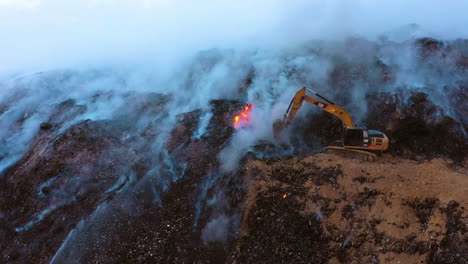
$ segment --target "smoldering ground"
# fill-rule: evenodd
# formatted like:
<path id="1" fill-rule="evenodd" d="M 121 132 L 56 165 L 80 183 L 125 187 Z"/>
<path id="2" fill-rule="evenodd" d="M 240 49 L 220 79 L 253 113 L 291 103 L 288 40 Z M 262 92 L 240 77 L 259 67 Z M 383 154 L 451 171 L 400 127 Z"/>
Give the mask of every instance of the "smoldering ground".
<path id="1" fill-rule="evenodd" d="M 359 125 L 366 126 L 373 107 L 393 103 L 396 121 L 419 113 L 435 125 L 441 125 L 447 117 L 454 121 L 453 129 L 460 135 L 466 136 L 466 107 L 458 101 L 466 92 L 466 68 L 463 63 L 468 51 L 466 39 L 467 33 L 460 22 L 466 20 L 461 11 L 466 4 L 461 1 L 426 1 L 381 3 L 332 1 L 300 1 L 287 5 L 279 1 L 252 1 L 182 3 L 178 1 L 88 1 L 70 4 L 54 1 L 25 1 L 23 5 L 4 0 L 0 6 L 1 17 L 0 31 L 9 36 L 0 46 L 3 62 L 0 70 L 2 77 L 0 97 L 0 169 L 6 181 L 17 182 L 11 177 L 22 158 L 35 157 L 31 147 L 43 157 L 68 140 L 82 142 L 91 149 L 95 138 L 109 138 L 98 149 L 117 149 L 80 168 L 74 168 L 72 157 L 64 170 L 50 171 L 33 182 L 40 187 L 51 178 L 58 179 L 48 197 L 28 207 L 26 216 L 16 219 L 18 208 L 6 210 L 10 237 L 22 236 L 25 242 L 38 225 L 49 224 L 48 218 L 57 217 L 67 208 L 87 208 L 81 213 L 66 213 L 71 220 L 52 244 L 57 247 L 47 250 L 46 257 L 52 257 L 58 249 L 56 260 L 76 256 L 89 237 L 98 246 L 109 242 L 92 235 L 101 227 L 104 234 L 112 233 L 128 219 L 144 219 L 144 225 L 132 228 L 133 233 L 149 232 L 152 236 L 164 238 L 154 247 L 170 250 L 162 244 L 189 241 L 204 244 L 230 241 L 236 234 L 244 183 L 236 178 L 236 169 L 243 156 L 260 142 L 272 140 L 271 124 L 283 114 L 296 90 L 305 85 L 330 98 L 350 111 Z M 313 132 L 321 118 L 308 118 L 319 113 L 306 105 L 295 122 L 301 133 L 291 133 L 291 144 L 305 146 L 305 151 L 318 150 L 324 143 Z M 232 126 L 232 117 L 246 103 L 254 103 L 249 125 L 236 129 Z M 427 100 L 436 106 L 436 110 L 426 111 L 406 107 L 416 103 L 409 98 L 416 93 L 427 93 Z M 105 185 L 86 189 L 96 167 L 110 169 Z M 424 35 L 443 40 L 434 47 L 416 39 Z M 118 219 L 104 231 L 105 219 Z M 109 207 L 119 210 L 124 217 L 115 216 Z M 78 254 L 88 257 L 97 255 L 92 251 Z M 93 197 L 83 205 L 82 201 L 86 196 Z M 37 169 L 47 168 L 45 160 Z M 36 199 L 34 191 L 28 201 Z M 424 108 L 429 103 L 418 101 Z M 177 211 L 177 206 L 182 206 L 184 212 Z M 120 209 L 117 201 L 125 201 Z"/>

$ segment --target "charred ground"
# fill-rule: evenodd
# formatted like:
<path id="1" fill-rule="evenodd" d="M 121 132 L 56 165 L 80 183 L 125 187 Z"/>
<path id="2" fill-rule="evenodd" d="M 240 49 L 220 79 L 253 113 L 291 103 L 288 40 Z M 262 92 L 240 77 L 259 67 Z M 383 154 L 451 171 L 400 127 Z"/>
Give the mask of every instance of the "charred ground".
<path id="1" fill-rule="evenodd" d="M 340 138 L 341 128 L 339 121 L 328 115 L 314 112 L 298 118 L 292 128 L 291 145 L 279 146 L 271 142 L 261 142 L 244 156 L 237 171 L 223 172 L 218 155 L 229 143 L 236 130 L 232 125 L 232 119 L 247 102 L 227 100 L 212 100 L 208 110 L 199 109 L 175 116 L 175 126 L 167 130 L 168 106 L 173 98 L 159 94 L 126 94 L 125 98 L 129 103 L 110 119 L 73 121 L 89 108 L 73 100 L 66 100 L 56 105 L 48 121 L 41 124 L 27 153 L 17 162 L 5 171 L 0 181 L 0 257 L 6 262 L 60 263 L 78 260 L 82 262 L 221 263 L 391 263 L 466 263 L 467 241 L 466 116 L 466 80 L 445 87 L 448 103 L 459 105 L 450 113 L 424 89 L 397 89 L 391 92 L 371 91 L 364 98 L 367 111 L 361 122 L 363 126 L 383 131 L 391 138 L 390 151 L 376 163 L 372 163 L 319 153 L 323 147 Z M 356 85 L 375 86 L 395 85 L 396 69 L 372 56 L 366 56 L 365 63 L 355 64 L 345 58 L 332 69 L 328 85 L 335 91 L 344 92 L 337 103 L 352 107 L 352 90 Z M 425 67 L 434 63 L 446 63 L 452 73 L 462 76 L 467 73 L 463 41 L 444 43 L 429 39 L 422 39 L 417 42 L 418 62 Z M 374 49 L 374 44 L 360 40 L 349 40 L 349 53 L 361 51 L 363 46 Z M 253 69 L 246 80 L 240 84 L 239 93 L 244 94 L 255 81 L 256 75 Z M 0 115 L 7 112 L 19 95 L 9 103 L 0 103 Z M 300 69 L 286 67 L 286 73 L 294 77 Z M 13 128 L 18 130 L 29 116 L 24 115 Z M 110 95 L 97 93 L 95 100 Z M 204 118 L 209 120 L 201 131 Z M 142 117 L 148 118 L 142 127 Z"/>

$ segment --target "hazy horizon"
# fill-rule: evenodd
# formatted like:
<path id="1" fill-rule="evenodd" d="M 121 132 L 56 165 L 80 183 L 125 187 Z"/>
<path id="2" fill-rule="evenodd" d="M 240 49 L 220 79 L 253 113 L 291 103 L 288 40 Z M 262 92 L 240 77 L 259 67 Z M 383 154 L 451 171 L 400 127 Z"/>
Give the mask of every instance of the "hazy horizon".
<path id="1" fill-rule="evenodd" d="M 445 39 L 468 38 L 468 17 L 464 11 L 468 10 L 468 1 L 451 0 L 447 1 L 425 0 L 409 1 L 371 1 L 367 0 L 349 1 L 344 0 L 318 1 L 299 0 L 286 2 L 277 0 L 239 1 L 225 1 L 205 0 L 190 2 L 178 0 L 140 0 L 124 1 L 94 0 L 72 1 L 46 0 L 0 0 L 0 32 L 3 37 L 0 43 L 0 75 L 53 69 L 129 65 L 133 67 L 155 67 L 159 66 L 170 67 L 179 64 L 181 60 L 199 51 L 214 48 L 242 49 L 249 48 L 279 49 L 293 47 L 313 39 L 338 40 L 355 35 L 373 39 L 385 34 L 396 39 L 403 39 L 415 36 L 430 36 Z"/>

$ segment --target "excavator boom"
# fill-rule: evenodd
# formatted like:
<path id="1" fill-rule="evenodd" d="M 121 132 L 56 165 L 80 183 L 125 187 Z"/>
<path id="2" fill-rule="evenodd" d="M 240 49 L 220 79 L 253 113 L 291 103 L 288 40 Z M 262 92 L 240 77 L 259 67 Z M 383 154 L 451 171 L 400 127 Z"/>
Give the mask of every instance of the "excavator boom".
<path id="1" fill-rule="evenodd" d="M 308 102 L 335 116 L 340 119 L 345 127 L 354 127 L 354 123 L 349 113 L 341 107 L 335 104 L 329 100 L 315 92 L 304 87 L 297 91 L 290 104 L 285 114 L 281 125 L 277 124 L 274 130 L 275 135 L 279 135 L 283 129 L 287 127 L 294 118 L 298 111 L 301 107 L 304 101 Z M 314 98 L 306 94 L 307 91 L 309 91 L 321 99 Z"/>
<path id="2" fill-rule="evenodd" d="M 369 157 L 371 153 L 360 151 L 357 150 L 378 151 L 382 152 L 387 149 L 389 140 L 382 132 L 374 130 L 364 130 L 355 126 L 351 116 L 345 109 L 313 91 L 304 87 L 297 91 L 290 104 L 282 120 L 276 121 L 273 125 L 273 131 L 276 138 L 279 138 L 285 128 L 287 128 L 294 118 L 301 107 L 304 101 L 314 105 L 335 116 L 341 120 L 345 131 L 343 141 L 343 147 L 338 147 L 340 149 L 349 151 L 353 149 L 355 153 L 366 153 Z M 328 147 L 327 149 L 336 151 L 337 147 Z M 315 96 L 315 97 L 307 95 L 307 90 Z"/>
<path id="3" fill-rule="evenodd" d="M 289 104 L 288 111 L 286 111 L 285 118 L 288 125 L 291 122 L 304 101 L 306 101 L 319 107 L 323 110 L 337 117 L 342 121 L 344 126 L 349 127 L 354 127 L 354 123 L 352 118 L 350 114 L 340 106 L 336 105 L 336 104 L 317 93 L 304 87 L 299 90 Z M 309 91 L 318 97 L 322 98 L 323 100 L 318 99 L 307 95 L 306 91 Z"/>

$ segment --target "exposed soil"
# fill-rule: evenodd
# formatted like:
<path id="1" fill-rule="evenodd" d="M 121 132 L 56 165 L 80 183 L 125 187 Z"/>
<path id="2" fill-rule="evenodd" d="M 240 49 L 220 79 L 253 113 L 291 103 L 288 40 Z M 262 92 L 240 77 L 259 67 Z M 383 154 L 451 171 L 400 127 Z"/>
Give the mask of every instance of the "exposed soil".
<path id="1" fill-rule="evenodd" d="M 431 96 L 414 87 L 410 89 L 370 90 L 362 101 L 368 108 L 361 125 L 382 131 L 390 138 L 390 151 L 372 162 L 322 153 L 323 147 L 341 139 L 342 127 L 340 121 L 326 113 L 302 115 L 289 128 L 294 131 L 290 145 L 261 141 L 242 158 L 238 171 L 222 172 L 218 155 L 229 143 L 236 131 L 232 124 L 233 118 L 247 102 L 213 99 L 207 109 L 200 109 L 178 115 L 174 127 L 167 127 L 169 96 L 151 93 L 145 94 L 129 93 L 121 97 L 127 104 L 107 120 L 74 120 L 87 111 L 87 107 L 69 99 L 53 107 L 49 120 L 39 125 L 38 132 L 25 155 L 0 175 L 0 263 L 7 263 L 337 263 L 468 263 L 468 176 L 467 104 L 467 58 L 462 51 L 467 41 L 448 43 L 427 38 L 412 43 L 417 46 L 415 59 L 423 69 L 435 64 L 434 73 L 443 68 L 460 81 L 445 85 L 446 103 L 458 106 L 450 114 L 431 100 Z M 376 53 L 378 44 L 358 39 L 347 41 L 345 53 L 330 70 L 329 83 L 330 92 L 340 94 L 338 103 L 353 111 L 352 88 L 358 86 L 383 87 L 396 81 L 394 67 L 365 52 L 364 46 Z M 20 91 L 7 102 L 0 104 L 0 115 L 8 111 L 27 91 Z M 254 68 L 238 90 L 242 96 L 255 81 Z M 31 115 L 28 111 L 15 120 L 12 130 L 19 129 Z M 208 65 L 216 64 L 217 57 L 207 52 L 201 61 Z M 297 75 L 298 69 L 285 67 L 285 75 Z M 109 95 L 96 93 L 92 100 Z M 206 127 L 201 126 L 207 117 Z"/>
<path id="2" fill-rule="evenodd" d="M 376 162 L 366 162 L 328 154 L 316 154 L 301 159 L 297 158 L 274 160 L 251 160 L 246 165 L 246 176 L 253 179 L 249 186 L 240 237 L 236 252 L 231 255 L 230 263 L 318 263 L 465 263 L 468 259 L 468 235 L 467 231 L 468 217 L 468 181 L 466 168 L 451 169 L 443 159 L 436 159 L 426 162 L 418 162 L 385 155 Z"/>

